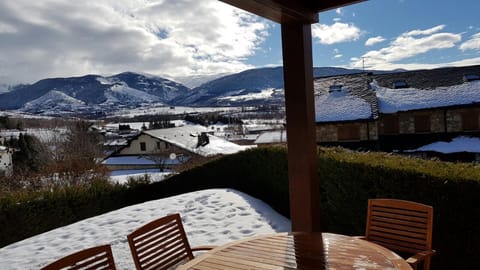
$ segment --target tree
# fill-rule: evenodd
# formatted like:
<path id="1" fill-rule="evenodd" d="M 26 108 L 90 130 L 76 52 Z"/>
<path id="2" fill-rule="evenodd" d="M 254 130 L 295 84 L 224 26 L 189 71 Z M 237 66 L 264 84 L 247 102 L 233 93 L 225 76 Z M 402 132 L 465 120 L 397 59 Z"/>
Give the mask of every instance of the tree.
<path id="1" fill-rule="evenodd" d="M 56 163 L 55 170 L 61 174 L 65 180 L 73 182 L 73 184 L 87 181 L 99 173 L 102 174 L 105 172 L 102 165 L 97 162 L 102 157 L 100 135 L 90 130 L 90 123 L 83 121 L 78 121 L 73 123 L 69 126 L 65 140 L 58 146 Z"/>
<path id="2" fill-rule="evenodd" d="M 6 143 L 10 147 L 15 148 L 19 151 L 14 152 L 12 157 L 14 166 L 14 172 L 24 174 L 30 172 L 37 173 L 44 169 L 50 160 L 48 150 L 36 137 L 26 134 L 20 133 L 18 139 L 12 138 Z"/>

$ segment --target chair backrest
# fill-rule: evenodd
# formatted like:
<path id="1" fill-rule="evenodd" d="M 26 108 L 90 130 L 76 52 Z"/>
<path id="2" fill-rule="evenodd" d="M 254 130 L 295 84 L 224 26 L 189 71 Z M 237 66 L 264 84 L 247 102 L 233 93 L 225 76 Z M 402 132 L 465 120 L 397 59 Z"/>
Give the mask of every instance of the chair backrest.
<path id="1" fill-rule="evenodd" d="M 367 240 L 381 245 L 395 251 L 414 253 L 432 249 L 432 243 L 433 213 L 433 207 L 415 202 L 392 199 L 370 199 L 368 202 L 368 209 L 366 231 L 365 235 Z"/>
<path id="2" fill-rule="evenodd" d="M 116 269 L 110 245 L 103 245 L 82 250 L 62 258 L 40 269 L 43 270 L 51 270 L 68 269 L 75 270 L 73 269 L 96 270 L 114 270 Z"/>
<path id="3" fill-rule="evenodd" d="M 137 229 L 127 236 L 132 255 L 137 269 L 168 269 L 177 264 L 183 261 L 190 260 L 194 258 L 192 251 L 187 239 L 182 223 L 181 218 L 179 214 L 174 214 L 155 220 Z"/>

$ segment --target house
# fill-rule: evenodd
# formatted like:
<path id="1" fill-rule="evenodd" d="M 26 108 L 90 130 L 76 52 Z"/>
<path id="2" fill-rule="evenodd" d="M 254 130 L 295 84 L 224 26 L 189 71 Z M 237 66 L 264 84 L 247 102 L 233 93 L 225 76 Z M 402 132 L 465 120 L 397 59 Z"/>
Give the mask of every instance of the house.
<path id="1" fill-rule="evenodd" d="M 388 151 L 397 150 L 413 149 L 436 141 L 449 140 L 459 136 L 467 136 L 480 137 L 480 131 L 480 66 L 468 66 L 404 72 L 377 74 L 366 73 L 320 78 L 315 79 L 317 143 L 322 144 L 333 144 L 351 147 L 359 147 L 374 148 Z"/>
<path id="2" fill-rule="evenodd" d="M 351 75 L 314 79 L 315 103 L 315 114 L 317 143 L 325 145 L 343 143 L 343 145 L 367 145 L 378 140 L 378 130 L 377 125 L 379 114 L 377 99 L 375 93 L 369 87 L 370 77 L 366 74 Z"/>
<path id="3" fill-rule="evenodd" d="M 241 146 L 210 134 L 207 128 L 199 125 L 186 125 L 184 126 L 171 128 L 150 130 L 144 130 L 122 147 L 102 162 L 112 169 L 140 168 L 154 168 L 160 166 L 172 167 L 197 157 L 209 157 L 218 155 L 231 154 L 251 148 L 253 146 Z M 135 157 L 135 161 L 131 160 Z"/>
<path id="4" fill-rule="evenodd" d="M 14 152 L 14 149 L 3 146 L 0 146 L 0 174 L 2 174 L 8 176 L 12 175 L 13 171 L 13 161 L 12 156 Z"/>

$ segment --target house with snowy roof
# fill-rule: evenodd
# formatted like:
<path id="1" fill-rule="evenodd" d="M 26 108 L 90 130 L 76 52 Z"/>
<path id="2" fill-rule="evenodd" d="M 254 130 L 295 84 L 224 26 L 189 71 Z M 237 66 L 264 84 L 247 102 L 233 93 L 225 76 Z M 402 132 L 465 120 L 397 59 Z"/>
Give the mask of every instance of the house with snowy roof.
<path id="1" fill-rule="evenodd" d="M 317 138 L 317 142 L 321 144 L 341 144 L 349 146 L 375 147 L 384 150 L 392 150 L 413 149 L 437 141 L 448 141 L 460 136 L 480 137 L 480 66 L 469 66 L 379 74 L 364 73 L 315 79 Z"/>
<path id="2" fill-rule="evenodd" d="M 179 127 L 149 130 L 144 130 L 131 140 L 124 146 L 107 158 L 103 163 L 112 169 L 143 168 L 156 168 L 159 164 L 171 167 L 186 162 L 196 157 L 208 157 L 220 155 L 231 154 L 248 149 L 253 146 L 241 146 L 213 135 L 207 128 L 199 125 L 186 125 Z"/>

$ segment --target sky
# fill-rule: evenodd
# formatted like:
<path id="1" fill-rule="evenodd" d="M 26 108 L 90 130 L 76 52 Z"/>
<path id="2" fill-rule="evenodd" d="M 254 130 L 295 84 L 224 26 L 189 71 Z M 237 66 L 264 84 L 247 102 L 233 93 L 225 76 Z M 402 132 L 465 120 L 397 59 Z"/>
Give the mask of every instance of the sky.
<path id="1" fill-rule="evenodd" d="M 203 76 L 239 72 L 246 69 L 282 65 L 280 25 L 230 6 L 217 0 L 87 0 L 81 1 L 59 0 L 1 0 L 0 5 L 0 84 L 32 83 L 43 78 L 77 76 L 89 74 L 111 75 L 126 71 L 141 72 L 180 80 L 186 76 Z M 459 66 L 480 64 L 480 21 L 478 17 L 480 1 L 474 0 L 442 1 L 428 0 L 372 0 L 319 13 L 319 23 L 312 25 L 313 61 L 315 66 L 330 66 L 387 70 L 431 68 L 443 66 Z"/>

